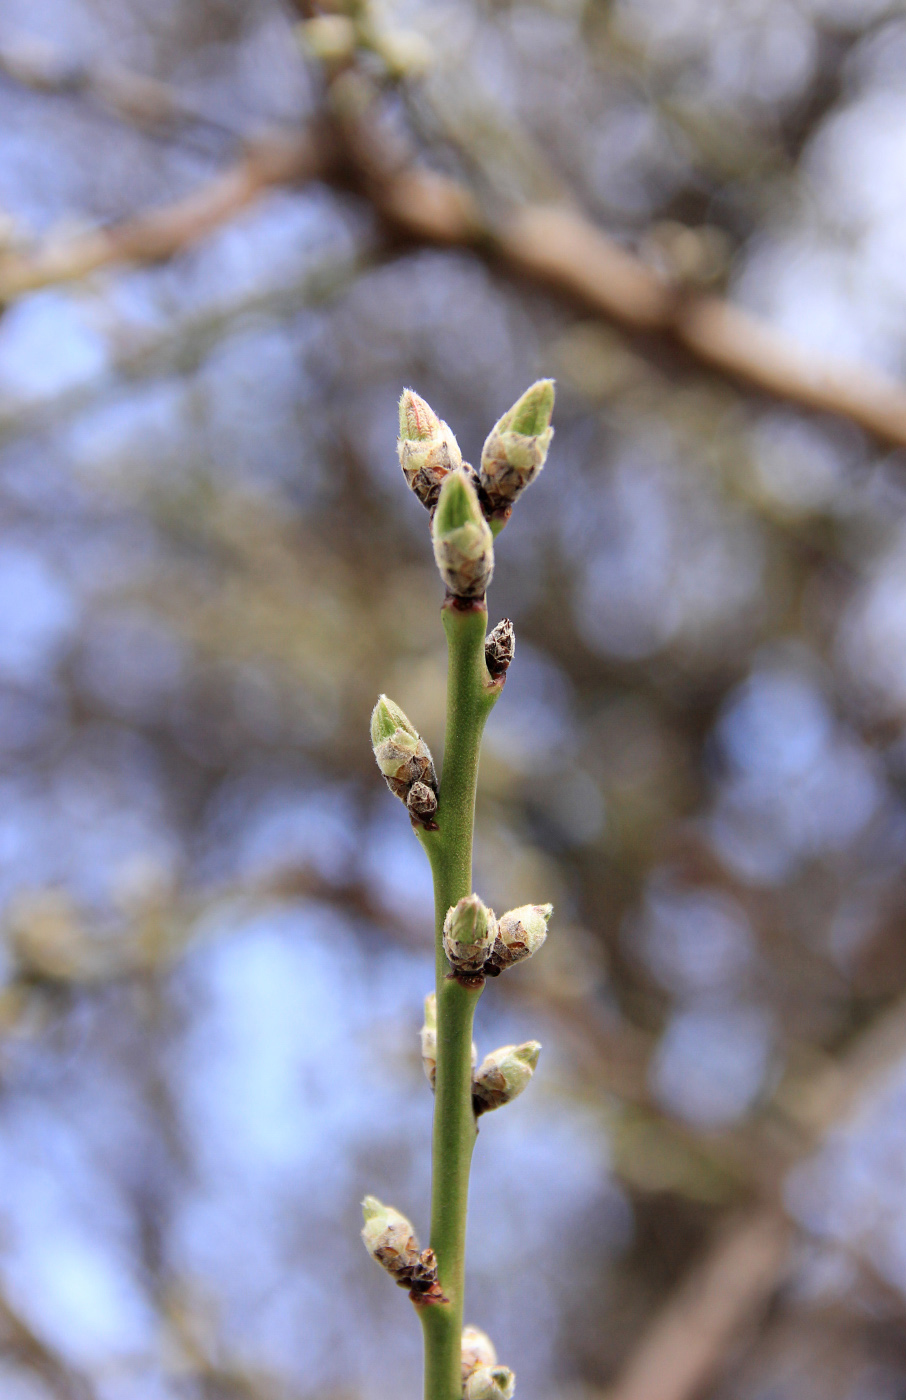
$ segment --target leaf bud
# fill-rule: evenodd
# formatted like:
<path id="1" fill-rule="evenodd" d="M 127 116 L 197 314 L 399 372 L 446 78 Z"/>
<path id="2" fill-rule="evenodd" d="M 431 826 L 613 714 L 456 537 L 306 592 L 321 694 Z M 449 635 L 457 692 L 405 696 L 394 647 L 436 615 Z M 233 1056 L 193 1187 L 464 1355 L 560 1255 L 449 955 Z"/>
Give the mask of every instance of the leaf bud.
<path id="1" fill-rule="evenodd" d="M 430 993 L 424 998 L 424 1023 L 420 1032 L 422 1066 L 431 1088 L 435 1087 L 436 1073 L 437 1045 L 436 994 Z"/>
<path id="2" fill-rule="evenodd" d="M 489 673 L 494 681 L 505 674 L 513 660 L 515 648 L 515 634 L 513 624 L 509 619 L 502 619 L 487 636 L 485 644 L 485 661 Z"/>
<path id="3" fill-rule="evenodd" d="M 461 1373 L 464 1385 L 468 1378 L 478 1367 L 493 1367 L 497 1360 L 496 1351 L 488 1335 L 475 1326 L 470 1325 L 463 1328 L 461 1344 Z"/>
<path id="4" fill-rule="evenodd" d="M 425 826 L 432 821 L 437 810 L 437 797 L 434 791 L 422 781 L 418 781 L 410 788 L 406 801 L 410 816 L 413 820 Z"/>
<path id="5" fill-rule="evenodd" d="M 376 748 L 381 741 L 391 737 L 400 728 L 417 739 L 418 733 L 401 708 L 385 695 L 381 693 L 371 715 L 371 731 L 372 745 Z"/>
<path id="6" fill-rule="evenodd" d="M 526 1088 L 533 1075 L 542 1046 L 536 1041 L 530 1041 L 518 1046 L 512 1045 L 501 1047 L 484 1058 L 473 1079 L 473 1101 L 477 1114 L 496 1109 L 512 1101 Z"/>
<path id="7" fill-rule="evenodd" d="M 497 934 L 497 921 L 493 912 L 474 894 L 464 897 L 448 910 L 444 923 L 443 940 L 444 950 L 455 974 L 474 976 L 480 974 L 494 945 Z"/>
<path id="8" fill-rule="evenodd" d="M 385 696 L 381 695 L 373 711 L 371 721 L 371 737 L 375 758 L 388 786 L 405 803 L 413 786 L 421 785 L 436 793 L 437 779 L 430 751 L 402 710 Z"/>
<path id="9" fill-rule="evenodd" d="M 362 1203 L 364 1222 L 361 1236 L 369 1254 L 403 1286 L 410 1286 L 412 1272 L 419 1263 L 420 1254 L 418 1241 L 411 1223 L 393 1207 L 385 1206 L 373 1196 L 368 1195 Z"/>
<path id="10" fill-rule="evenodd" d="M 436 996 L 433 992 L 424 998 L 424 1023 L 420 1032 L 422 1065 L 432 1090 L 435 1088 L 437 1059 L 437 1019 Z M 473 1070 L 477 1063 L 477 1047 L 473 1041 L 471 1049 L 471 1061 Z"/>
<path id="11" fill-rule="evenodd" d="M 533 955 L 545 942 L 553 909 L 551 904 L 522 906 L 507 912 L 499 919 L 497 936 L 489 958 L 489 971 L 501 971 Z"/>
<path id="12" fill-rule="evenodd" d="M 464 1383 L 463 1392 L 464 1400 L 512 1400 L 515 1388 L 515 1375 L 508 1367 L 493 1365 L 495 1366 L 480 1366 L 474 1370 Z"/>
<path id="13" fill-rule="evenodd" d="M 434 553 L 437 566 L 449 591 L 457 597 L 482 598 L 492 577 L 494 564 L 493 535 L 481 511 L 476 490 L 468 474 L 463 470 L 449 473 L 443 483 L 432 525 Z"/>
<path id="14" fill-rule="evenodd" d="M 498 421 L 486 440 L 482 453 L 480 479 L 493 511 L 502 511 L 510 508 L 525 488 L 541 472 L 554 433 L 550 423 L 555 399 L 554 380 L 543 379 L 535 382 Z"/>
<path id="15" fill-rule="evenodd" d="M 409 486 L 425 507 L 431 511 L 436 505 L 443 482 L 450 473 L 462 467 L 462 456 L 455 437 L 447 424 L 442 421 L 425 401 L 410 389 L 405 389 L 400 399 L 398 452 L 400 464 Z"/>

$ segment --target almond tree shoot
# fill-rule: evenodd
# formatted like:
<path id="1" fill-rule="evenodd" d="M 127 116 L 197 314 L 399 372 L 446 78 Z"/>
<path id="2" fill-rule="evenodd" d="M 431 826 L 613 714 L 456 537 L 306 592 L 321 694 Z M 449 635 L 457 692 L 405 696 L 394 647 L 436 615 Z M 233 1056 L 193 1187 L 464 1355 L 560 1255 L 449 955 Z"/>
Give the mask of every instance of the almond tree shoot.
<path id="1" fill-rule="evenodd" d="M 394 702 L 381 695 L 372 714 L 371 735 L 376 761 L 390 790 L 405 803 L 411 824 L 431 863 L 435 898 L 436 987 L 426 998 L 421 1044 L 425 1074 L 435 1094 L 430 1245 L 423 1250 L 407 1217 L 370 1196 L 365 1199 L 363 1239 L 370 1254 L 407 1291 L 423 1323 L 426 1400 L 510 1400 L 516 1383 L 512 1370 L 499 1364 L 491 1340 L 475 1326 L 463 1327 L 466 1220 L 470 1166 L 479 1116 L 508 1104 L 528 1087 L 542 1049 L 537 1041 L 500 1047 L 478 1063 L 472 1033 L 475 1008 L 486 982 L 535 954 L 546 940 L 551 904 L 527 904 L 497 917 L 472 888 L 472 844 L 480 745 L 486 719 L 502 692 L 515 647 L 513 624 L 505 618 L 488 634 L 486 592 L 494 570 L 494 543 L 522 492 L 542 469 L 552 437 L 553 380 L 534 383 L 495 425 L 485 442 L 479 472 L 464 460 L 452 431 L 417 394 L 407 388 L 400 401 L 399 460 L 408 485 L 430 513 L 434 557 L 447 591 L 441 613 L 448 646 L 447 714 L 442 772 L 439 782 L 431 754 L 412 722 Z"/>

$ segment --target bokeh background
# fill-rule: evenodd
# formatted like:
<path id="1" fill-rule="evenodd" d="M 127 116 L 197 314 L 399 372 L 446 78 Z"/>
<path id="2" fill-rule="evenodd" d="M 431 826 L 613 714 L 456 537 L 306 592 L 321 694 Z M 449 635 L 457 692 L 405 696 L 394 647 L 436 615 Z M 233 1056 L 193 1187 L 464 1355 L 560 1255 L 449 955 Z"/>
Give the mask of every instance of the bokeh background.
<path id="1" fill-rule="evenodd" d="M 493 421 L 536 375 L 557 376 L 556 437 L 548 465 L 499 540 L 490 616 L 515 620 L 518 653 L 485 741 L 477 833 L 477 889 L 496 908 L 552 899 L 556 914 L 544 954 L 490 988 L 478 1011 L 480 1048 L 537 1035 L 546 1048 L 530 1093 L 481 1123 L 471 1204 L 468 1318 L 489 1329 L 527 1400 L 890 1400 L 906 1394 L 906 447 L 906 119 L 906 17 L 884 0 L 379 0 L 296 7 L 278 0 L 4 0 L 0 14 L 0 1392 L 5 1400 L 381 1400 L 419 1394 L 420 1334 L 408 1306 L 361 1250 L 358 1201 L 373 1190 L 426 1227 L 431 1100 L 417 1056 L 422 997 L 431 984 L 430 885 L 423 855 L 373 766 L 366 721 L 380 689 L 403 705 L 440 756 L 445 662 L 425 512 L 406 491 L 395 460 L 396 398 L 411 383 L 453 426 L 473 462 Z"/>

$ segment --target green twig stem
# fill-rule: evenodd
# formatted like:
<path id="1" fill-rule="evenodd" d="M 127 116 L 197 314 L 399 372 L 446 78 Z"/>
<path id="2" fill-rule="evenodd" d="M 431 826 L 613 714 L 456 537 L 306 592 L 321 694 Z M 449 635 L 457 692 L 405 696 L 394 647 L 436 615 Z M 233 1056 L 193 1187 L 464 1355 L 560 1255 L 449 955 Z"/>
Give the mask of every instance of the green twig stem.
<path id="1" fill-rule="evenodd" d="M 420 829 L 418 835 L 431 863 L 435 897 L 437 1028 L 437 1059 L 433 1138 L 431 1244 L 437 1255 L 439 1279 L 445 1301 L 420 1305 L 425 1347 L 425 1400 L 461 1400 L 460 1356 L 463 1313 L 465 1243 L 470 1163 L 477 1131 L 472 1102 L 472 1024 L 481 987 L 468 988 L 452 978 L 443 947 L 443 925 L 448 909 L 472 891 L 472 849 L 476 787 L 483 726 L 504 684 L 490 678 L 483 658 L 488 613 L 484 601 L 446 600 L 442 612 L 449 657 L 445 746 L 435 830 Z"/>

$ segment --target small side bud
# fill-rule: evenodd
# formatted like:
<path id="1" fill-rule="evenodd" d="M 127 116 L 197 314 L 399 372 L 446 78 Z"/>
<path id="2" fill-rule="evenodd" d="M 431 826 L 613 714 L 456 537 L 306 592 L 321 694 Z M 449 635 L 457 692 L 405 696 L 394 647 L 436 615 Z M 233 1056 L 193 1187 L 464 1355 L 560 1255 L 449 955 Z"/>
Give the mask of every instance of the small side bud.
<path id="1" fill-rule="evenodd" d="M 384 1205 L 373 1196 L 367 1196 L 362 1204 L 364 1225 L 361 1235 L 369 1254 L 393 1277 L 398 1286 L 407 1288 L 413 1301 L 423 1303 L 439 1300 L 443 1297 L 438 1281 L 436 1256 L 430 1248 L 420 1251 L 419 1244 L 411 1223 L 395 1209 Z"/>
<path id="2" fill-rule="evenodd" d="M 510 1102 L 521 1094 L 531 1080 L 540 1055 L 541 1045 L 536 1041 L 531 1041 L 518 1046 L 511 1045 L 502 1047 L 485 1057 L 473 1078 L 473 1098 L 476 1114 L 496 1109 Z"/>
<path id="3" fill-rule="evenodd" d="M 513 660 L 515 648 L 515 632 L 511 619 L 502 619 L 487 636 L 485 644 L 485 659 L 487 668 L 492 679 L 496 680 L 505 674 Z"/>
<path id="4" fill-rule="evenodd" d="M 498 922 L 498 931 L 486 971 L 493 975 L 533 955 L 545 942 L 553 909 L 552 904 L 523 906 L 505 913 Z"/>
<path id="5" fill-rule="evenodd" d="M 437 1045 L 436 996 L 431 993 L 424 998 L 424 1023 L 420 1032 L 422 1066 L 430 1086 L 434 1090 L 436 1077 Z"/>
<path id="6" fill-rule="evenodd" d="M 485 906 L 476 893 L 461 899 L 448 910 L 444 923 L 443 946 L 447 957 L 455 974 L 470 977 L 480 975 L 494 945 L 497 934 L 497 920 L 492 910 Z"/>
<path id="7" fill-rule="evenodd" d="M 420 1032 L 422 1064 L 431 1089 L 435 1089 L 437 1061 L 437 1019 L 436 996 L 433 992 L 424 998 L 424 1023 Z M 477 1063 L 477 1047 L 473 1041 L 471 1049 L 471 1061 L 473 1070 Z"/>
<path id="8" fill-rule="evenodd" d="M 492 577 L 494 564 L 493 536 L 481 510 L 475 488 L 466 472 L 457 471 L 449 474 L 443 482 L 432 527 L 435 560 L 444 582 L 451 593 L 462 598 L 482 598 Z"/>
<path id="9" fill-rule="evenodd" d="M 553 434 L 550 424 L 555 398 L 554 381 L 550 379 L 537 380 L 498 421 L 486 440 L 482 453 L 480 479 L 492 510 L 496 512 L 507 510 L 543 468 Z"/>
<path id="10" fill-rule="evenodd" d="M 463 1385 L 479 1367 L 493 1367 L 497 1361 L 496 1351 L 489 1337 L 477 1327 L 470 1325 L 463 1328 L 461 1344 L 461 1372 Z"/>
<path id="11" fill-rule="evenodd" d="M 427 509 L 432 510 L 437 504 L 443 482 L 450 473 L 462 467 L 462 456 L 455 437 L 447 424 L 440 419 L 426 401 L 409 389 L 405 389 L 400 399 L 398 452 L 400 464 L 409 486 Z"/>
<path id="12" fill-rule="evenodd" d="M 438 801 L 435 792 L 424 782 L 419 781 L 415 783 L 409 791 L 407 798 L 407 807 L 412 820 L 422 825 L 427 825 L 432 822 L 437 810 Z"/>
<path id="13" fill-rule="evenodd" d="M 373 1196 L 366 1196 L 362 1204 L 364 1222 L 361 1237 L 370 1255 L 402 1286 L 409 1286 L 412 1272 L 419 1262 L 420 1253 L 418 1241 L 411 1223 L 392 1207 L 386 1206 Z"/>
<path id="14" fill-rule="evenodd" d="M 507 1366 L 479 1366 L 465 1381 L 463 1389 L 464 1400 L 512 1400 L 515 1388 L 515 1375 Z"/>
<path id="15" fill-rule="evenodd" d="M 402 710 L 384 695 L 381 695 L 372 713 L 371 722 L 371 737 L 375 759 L 391 791 L 406 803 L 413 786 L 424 787 L 434 793 L 437 788 L 437 778 L 430 751 Z"/>

